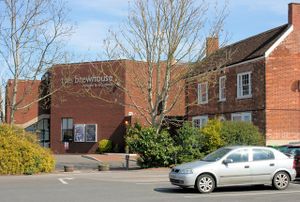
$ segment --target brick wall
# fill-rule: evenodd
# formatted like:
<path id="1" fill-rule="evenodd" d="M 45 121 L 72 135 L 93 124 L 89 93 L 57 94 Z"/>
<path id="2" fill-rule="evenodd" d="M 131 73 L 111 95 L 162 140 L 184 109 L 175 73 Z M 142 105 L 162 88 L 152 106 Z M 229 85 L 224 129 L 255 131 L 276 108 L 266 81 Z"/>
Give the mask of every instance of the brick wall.
<path id="1" fill-rule="evenodd" d="M 34 81 L 28 80 L 19 80 L 18 83 L 17 92 L 17 96 L 16 100 L 18 104 L 19 103 L 17 107 L 21 108 L 28 105 L 28 104 L 32 104 L 31 105 L 25 108 L 16 111 L 14 115 L 14 123 L 21 126 L 37 118 L 39 114 L 39 107 L 38 102 L 33 102 L 38 100 L 39 96 L 39 89 L 40 81 L 38 80 Z M 10 106 L 12 101 L 13 84 L 14 80 L 8 80 L 6 88 L 6 104 L 5 108 L 6 114 L 6 119 L 5 119 L 7 123 L 11 123 L 10 117 L 11 111 Z"/>
<path id="2" fill-rule="evenodd" d="M 293 8 L 293 14 L 290 13 L 290 22 L 294 22 L 293 31 L 272 53 L 266 60 L 266 122 L 267 130 L 266 136 L 268 144 L 285 144 L 291 141 L 300 141 L 300 93 L 297 85 L 300 78 L 300 4 L 290 4 L 290 9 Z M 291 19 L 292 16 L 297 18 Z"/>
<path id="3" fill-rule="evenodd" d="M 209 115 L 209 118 L 213 118 L 221 115 L 225 116 L 227 120 L 231 120 L 231 114 L 237 112 L 252 112 L 252 122 L 257 126 L 258 126 L 261 132 L 265 132 L 265 111 L 264 113 L 265 105 L 265 78 L 264 80 L 265 65 L 264 58 L 256 61 L 240 65 L 233 66 L 225 69 L 220 72 L 212 74 L 208 77 L 209 84 L 208 97 L 209 99 L 207 104 L 197 104 L 197 84 L 200 82 L 205 82 L 202 77 L 192 80 L 192 84 L 187 86 L 187 115 L 189 120 L 192 120 L 193 116 L 205 115 Z M 248 71 L 252 72 L 251 76 L 252 88 L 252 98 L 242 99 L 237 98 L 237 73 L 250 72 Z M 219 101 L 219 77 L 223 76 L 226 75 L 226 88 L 225 86 L 226 101 Z"/>
<path id="4" fill-rule="evenodd" d="M 114 144 L 118 144 L 121 149 L 125 143 L 123 137 L 125 130 L 124 106 L 117 104 L 124 100 L 124 94 L 113 87 L 101 88 L 103 87 L 91 87 L 92 94 L 87 93 L 83 85 L 74 83 L 62 88 L 59 92 L 52 95 L 51 100 L 51 149 L 56 153 L 63 153 L 67 152 L 72 153 L 94 153 L 98 147 L 98 143 L 89 143 L 85 142 L 79 143 L 73 142 L 69 143 L 69 149 L 65 151 L 61 133 L 61 122 L 62 118 L 73 118 L 73 124 L 97 124 L 97 141 L 104 139 L 108 139 L 112 140 Z M 53 89 L 56 89 L 60 87 L 62 78 L 67 79 L 74 79 L 75 76 L 80 76 L 82 77 L 92 75 L 96 76 L 103 75 L 102 69 L 109 75 L 113 72 L 107 72 L 106 70 L 114 69 L 116 74 L 120 78 L 124 76 L 124 68 L 121 68 L 120 64 L 116 62 L 107 63 L 103 62 L 97 62 L 95 63 L 86 63 L 57 66 L 53 68 L 52 74 L 52 81 Z M 111 103 L 100 99 L 99 98 L 107 99 L 111 101 L 115 101 L 115 103 Z"/>
<path id="5" fill-rule="evenodd" d="M 126 89 L 128 89 L 129 93 L 125 95 L 126 104 L 125 109 L 125 113 L 127 116 L 129 112 L 133 113 L 132 120 L 133 123 L 136 122 L 142 123 L 144 125 L 148 125 L 145 116 L 150 120 L 149 111 L 149 107 L 147 87 L 148 77 L 146 69 L 147 68 L 146 63 L 142 62 L 135 62 L 126 60 L 124 63 L 126 66 Z M 184 84 L 184 80 L 171 87 L 167 101 L 167 110 L 174 102 L 175 104 L 171 111 L 166 116 L 185 116 L 185 107 Z M 177 75 L 175 76 L 181 75 L 184 70 L 184 66 L 182 65 L 176 70 L 172 70 L 172 76 Z M 154 72 L 153 77 L 153 98 L 155 102 L 156 79 L 156 75 Z M 161 68 L 162 74 L 162 78 L 160 78 L 160 85 L 163 85 L 164 77 L 164 68 Z M 133 102 L 141 108 L 140 111 L 132 106 Z M 174 82 L 174 77 L 170 79 Z"/>

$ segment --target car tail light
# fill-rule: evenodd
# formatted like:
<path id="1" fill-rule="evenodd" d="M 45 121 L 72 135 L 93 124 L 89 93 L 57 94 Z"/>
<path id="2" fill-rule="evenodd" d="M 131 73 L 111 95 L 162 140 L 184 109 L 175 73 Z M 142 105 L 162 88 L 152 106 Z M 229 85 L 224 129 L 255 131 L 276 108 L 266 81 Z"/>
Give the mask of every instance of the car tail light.
<path id="1" fill-rule="evenodd" d="M 294 158 L 293 165 L 293 169 L 296 169 L 297 160 L 295 159 Z"/>

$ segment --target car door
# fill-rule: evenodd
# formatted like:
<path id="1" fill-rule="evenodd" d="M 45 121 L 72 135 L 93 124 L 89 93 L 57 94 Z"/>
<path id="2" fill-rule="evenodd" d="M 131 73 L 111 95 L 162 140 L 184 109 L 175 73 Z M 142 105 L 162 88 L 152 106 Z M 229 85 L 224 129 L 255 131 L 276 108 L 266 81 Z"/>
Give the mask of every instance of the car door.
<path id="1" fill-rule="evenodd" d="M 277 167 L 274 154 L 271 150 L 267 149 L 258 148 L 254 148 L 253 150 L 252 148 L 252 162 L 250 163 L 251 169 L 251 173 L 253 181 L 253 184 L 258 184 L 262 183 L 262 184 L 266 183 L 270 183 L 272 178 L 272 174 L 275 172 Z"/>
<path id="2" fill-rule="evenodd" d="M 219 169 L 219 184 L 220 186 L 233 185 L 250 184 L 252 180 L 251 179 L 249 161 L 249 149 L 240 149 L 232 152 L 226 157 L 224 158 L 228 160 L 229 161 L 233 160 L 232 161 L 231 163 L 222 163 Z"/>

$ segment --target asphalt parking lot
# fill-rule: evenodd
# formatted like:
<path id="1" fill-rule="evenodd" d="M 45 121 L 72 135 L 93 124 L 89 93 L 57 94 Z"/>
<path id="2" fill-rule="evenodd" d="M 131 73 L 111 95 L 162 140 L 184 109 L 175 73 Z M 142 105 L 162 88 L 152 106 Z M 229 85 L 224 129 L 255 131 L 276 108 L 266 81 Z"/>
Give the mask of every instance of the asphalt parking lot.
<path id="1" fill-rule="evenodd" d="M 154 169 L 150 170 L 120 171 L 94 172 L 82 172 L 78 171 L 73 173 L 63 173 L 43 175 L 23 176 L 0 176 L 0 201 L 3 202 L 61 202 L 115 201 L 131 202 L 134 201 L 140 202 L 153 201 L 170 201 L 174 202 L 187 201 L 202 201 L 206 202 L 217 201 L 227 202 L 241 201 L 245 202 L 250 201 L 262 201 L 266 202 L 289 201 L 299 201 L 300 195 L 300 182 L 293 183 L 287 190 L 281 191 L 277 191 L 268 186 L 237 187 L 229 188 L 221 188 L 210 194 L 200 194 L 192 189 L 184 190 L 171 185 L 168 181 L 168 169 Z"/>

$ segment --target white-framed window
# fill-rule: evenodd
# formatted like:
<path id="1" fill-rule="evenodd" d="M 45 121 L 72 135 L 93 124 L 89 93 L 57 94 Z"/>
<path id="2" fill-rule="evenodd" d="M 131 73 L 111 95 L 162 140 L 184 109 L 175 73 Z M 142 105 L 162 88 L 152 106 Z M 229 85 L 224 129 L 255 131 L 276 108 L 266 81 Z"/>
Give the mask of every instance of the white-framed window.
<path id="1" fill-rule="evenodd" d="M 195 127 L 201 128 L 207 123 L 208 119 L 208 116 L 206 115 L 204 116 L 196 116 L 192 118 L 194 128 Z"/>
<path id="2" fill-rule="evenodd" d="M 251 122 L 252 120 L 252 116 L 251 112 L 243 112 L 239 113 L 232 113 L 231 116 L 231 120 L 234 121 L 244 121 Z"/>
<path id="3" fill-rule="evenodd" d="M 251 77 L 251 72 L 245 72 L 243 73 L 239 73 L 237 76 L 237 98 L 248 98 L 252 97 Z"/>
<path id="4" fill-rule="evenodd" d="M 223 76 L 219 78 L 219 101 L 225 101 L 226 99 L 225 92 L 226 76 Z"/>
<path id="5" fill-rule="evenodd" d="M 204 83 L 199 83 L 198 86 L 198 104 L 204 104 L 208 103 L 208 82 L 202 82 Z"/>

